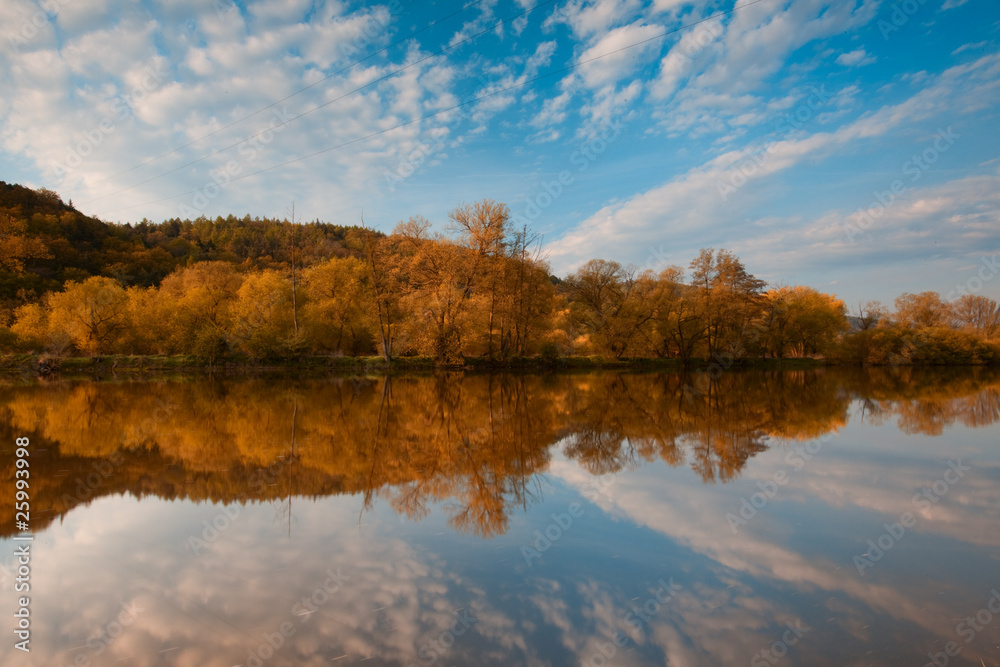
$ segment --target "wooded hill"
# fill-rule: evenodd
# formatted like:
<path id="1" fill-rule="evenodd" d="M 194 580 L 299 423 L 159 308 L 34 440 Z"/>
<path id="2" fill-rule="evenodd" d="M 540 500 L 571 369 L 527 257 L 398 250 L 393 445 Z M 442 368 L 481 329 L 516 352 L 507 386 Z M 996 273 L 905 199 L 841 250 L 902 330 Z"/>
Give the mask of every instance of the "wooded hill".
<path id="1" fill-rule="evenodd" d="M 0 303 L 8 307 L 41 297 L 45 292 L 61 290 L 67 281 L 82 281 L 94 275 L 114 278 L 123 286 L 156 286 L 175 269 L 203 261 L 225 261 L 247 269 L 288 268 L 295 236 L 296 260 L 304 267 L 333 257 L 360 256 L 362 245 L 360 228 L 317 222 L 293 226 L 289 221 L 246 216 L 190 220 L 170 219 L 156 224 L 145 219 L 135 224 L 116 225 L 85 215 L 50 190 L 36 190 L 0 181 Z"/>

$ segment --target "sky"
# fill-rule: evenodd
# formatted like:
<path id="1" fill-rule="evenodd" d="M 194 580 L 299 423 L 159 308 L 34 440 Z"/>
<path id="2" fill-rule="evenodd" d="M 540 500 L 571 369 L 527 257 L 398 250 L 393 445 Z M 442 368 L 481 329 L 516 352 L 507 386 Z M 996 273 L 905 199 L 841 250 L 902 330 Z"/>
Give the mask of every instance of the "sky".
<path id="1" fill-rule="evenodd" d="M 871 298 L 889 303 L 902 292 L 936 291 L 949 300 L 968 292 L 1000 299 L 1000 130 L 1000 4 L 990 0 L 730 0 L 455 0 L 367 3 L 308 0 L 42 0 L 0 0 L 0 180 L 54 190 L 83 212 L 113 223 L 225 215 L 292 218 L 341 224 L 369 224 L 388 233 L 398 222 L 419 214 L 445 233 L 449 210 L 487 197 L 508 204 L 515 224 L 536 231 L 553 273 L 564 276 L 592 257 L 613 260 L 644 270 L 688 265 L 702 248 L 728 248 L 769 285 L 807 284 L 856 305 Z"/>

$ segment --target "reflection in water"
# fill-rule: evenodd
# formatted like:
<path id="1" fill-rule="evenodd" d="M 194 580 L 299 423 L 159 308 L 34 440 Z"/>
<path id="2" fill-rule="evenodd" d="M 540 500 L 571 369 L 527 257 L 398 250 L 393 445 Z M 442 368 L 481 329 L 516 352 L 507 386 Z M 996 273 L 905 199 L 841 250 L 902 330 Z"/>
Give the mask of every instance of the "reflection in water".
<path id="1" fill-rule="evenodd" d="M 259 379 L 233 381 L 84 383 L 8 388 L 0 405 L 0 418 L 10 431 L 48 444 L 48 451 L 32 460 L 34 512 L 49 522 L 83 501 L 117 493 L 221 502 L 363 493 L 368 504 L 379 494 L 399 513 L 415 520 L 426 515 L 428 503 L 450 500 L 452 527 L 486 537 L 507 531 L 511 507 L 524 506 L 537 496 L 538 476 L 546 471 L 552 444 L 562 441 L 565 455 L 594 475 L 620 472 L 659 459 L 674 467 L 687 463 L 707 482 L 736 478 L 749 459 L 778 441 L 814 439 L 846 425 L 849 402 L 858 396 L 863 403 L 863 419 L 876 424 L 895 414 L 904 432 L 940 435 L 943 427 L 956 421 L 973 427 L 993 423 L 1000 415 L 1000 379 L 977 368 L 971 373 L 926 373 L 907 368 L 849 373 L 806 371 L 727 374 L 694 392 L 692 378 L 676 374 L 622 374 L 387 377 L 307 381 Z M 0 535 L 14 535 L 14 516 L 6 509 Z M 13 468 L 3 479 L 4 492 L 14 496 Z"/>
<path id="2" fill-rule="evenodd" d="M 863 577 L 852 571 L 852 560 L 878 532 L 856 527 L 862 512 L 890 520 L 907 510 L 910 498 L 951 456 L 984 456 L 979 445 L 888 467 L 883 459 L 895 438 L 942 435 L 948 427 L 985 428 L 1000 418 L 1000 373 L 986 369 L 903 369 L 728 373 L 710 382 L 677 374 L 439 375 L 312 380 L 262 379 L 48 384 L 0 387 L 0 426 L 5 442 L 31 437 L 32 531 L 53 541 L 52 577 L 84 621 L 75 625 L 51 611 L 62 635 L 38 641 L 60 649 L 48 658 L 70 663 L 82 649 L 92 665 L 132 656 L 133 664 L 248 664 L 261 638 L 288 621 L 296 631 L 273 650 L 272 664 L 345 664 L 371 657 L 369 664 L 600 664 L 618 630 L 626 633 L 611 663 L 747 664 L 793 621 L 829 626 L 801 637 L 814 646 L 789 664 L 844 664 L 850 644 L 874 641 L 870 628 L 881 628 L 883 652 L 863 664 L 894 664 L 904 646 L 918 662 L 928 652 L 912 648 L 920 634 L 955 635 L 949 613 L 958 614 L 988 581 L 972 573 L 997 564 L 997 540 L 982 538 L 997 522 L 996 463 L 985 462 L 961 485 L 961 499 L 950 496 L 923 515 L 905 544 Z M 852 451 L 853 436 L 794 477 L 738 536 L 723 518 L 772 477 L 790 447 L 854 429 L 880 434 Z M 962 573 L 935 573 L 938 589 L 907 591 L 913 584 L 896 566 L 965 544 L 949 561 Z M 93 640 L 117 615 L 105 599 L 120 605 L 134 597 L 158 608 L 156 620 L 139 615 L 120 641 Z M 631 607 L 649 598 L 669 575 L 684 585 L 665 609 L 628 619 Z M 70 553 L 128 552 L 146 546 L 101 574 L 75 563 Z M 996 656 L 999 621 L 950 665 Z M 322 604 L 298 605 L 335 573 L 338 563 L 350 579 Z M 287 572 L 254 570 L 278 538 Z M 791 616 L 782 600 L 819 594 L 817 610 L 803 604 Z M 14 497 L 14 468 L 4 466 L 0 493 Z M 16 534 L 11 506 L 3 510 L 0 535 Z M 477 620 L 454 625 L 458 608 L 472 609 Z M 584 503 L 583 518 L 565 519 L 571 502 Z M 541 555 L 537 561 L 521 558 L 525 544 Z M 208 623 L 219 643 L 202 645 Z M 725 651 L 706 638 L 727 636 Z M 610 567 L 621 556 L 630 563 L 621 569 Z"/>

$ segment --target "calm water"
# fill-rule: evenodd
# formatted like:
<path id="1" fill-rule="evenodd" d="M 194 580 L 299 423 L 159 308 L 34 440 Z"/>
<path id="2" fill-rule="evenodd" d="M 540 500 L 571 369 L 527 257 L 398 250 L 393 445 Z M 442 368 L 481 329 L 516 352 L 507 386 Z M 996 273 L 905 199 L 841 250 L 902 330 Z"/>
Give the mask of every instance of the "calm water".
<path id="1" fill-rule="evenodd" d="M 1000 665 L 1000 372 L 977 369 L 938 371 L 895 370 L 728 374 L 709 384 L 697 376 L 626 374 L 382 377 L 325 380 L 243 379 L 143 382 L 117 381 L 0 386 L 2 489 L 0 665 L 99 665 L 549 665 L 968 665 Z M 12 614 L 15 608 L 14 437 L 31 438 L 31 654 L 15 651 Z"/>

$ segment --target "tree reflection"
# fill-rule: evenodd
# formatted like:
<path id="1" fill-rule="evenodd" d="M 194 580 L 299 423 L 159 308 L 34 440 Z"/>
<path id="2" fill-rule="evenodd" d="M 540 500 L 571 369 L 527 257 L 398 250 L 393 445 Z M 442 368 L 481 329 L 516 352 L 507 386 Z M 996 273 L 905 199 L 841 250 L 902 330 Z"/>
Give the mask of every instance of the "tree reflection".
<path id="1" fill-rule="evenodd" d="M 4 456 L 12 461 L 14 437 L 32 438 L 31 476 L 32 526 L 35 531 L 80 505 L 102 496 L 120 493 L 216 502 L 280 502 L 290 523 L 292 498 L 358 493 L 363 498 L 362 513 L 381 498 L 402 516 L 419 521 L 435 502 L 444 506 L 454 530 L 486 537 L 506 533 L 512 509 L 536 502 L 554 445 L 592 475 L 621 472 L 659 459 L 672 466 L 688 465 L 707 483 L 735 479 L 751 457 L 780 441 L 813 439 L 846 425 L 852 401 L 859 401 L 858 418 L 879 422 L 895 415 L 902 431 L 937 435 L 950 423 L 984 427 L 1000 418 L 1000 374 L 990 369 L 879 369 L 725 373 L 715 380 L 707 375 L 597 373 L 554 375 L 483 375 L 447 374 L 297 381 L 286 379 L 199 380 L 186 382 L 63 383 L 0 388 L 0 429 L 4 436 Z M 9 498 L 14 496 L 14 466 L 5 466 L 1 484 Z M 9 506 L 2 516 L 2 535 L 15 534 L 13 510 Z"/>

